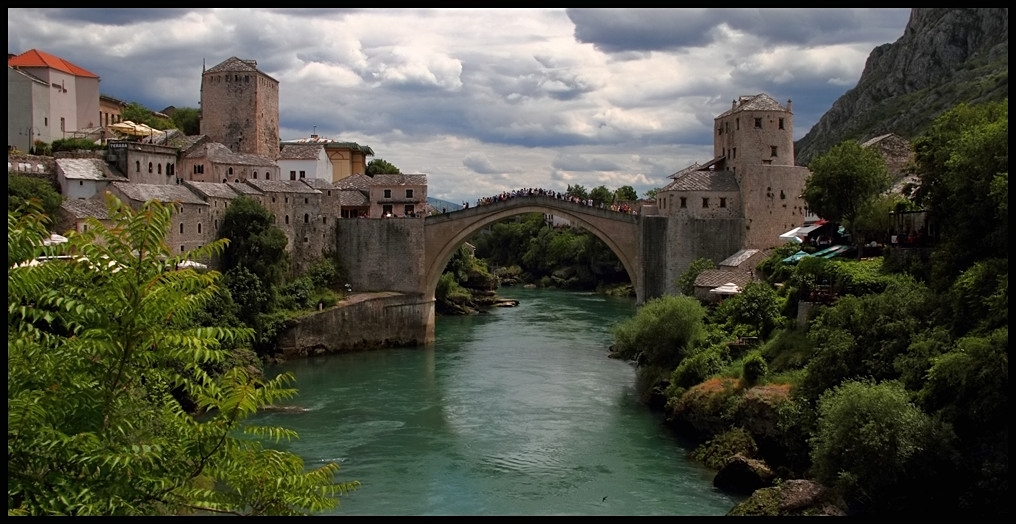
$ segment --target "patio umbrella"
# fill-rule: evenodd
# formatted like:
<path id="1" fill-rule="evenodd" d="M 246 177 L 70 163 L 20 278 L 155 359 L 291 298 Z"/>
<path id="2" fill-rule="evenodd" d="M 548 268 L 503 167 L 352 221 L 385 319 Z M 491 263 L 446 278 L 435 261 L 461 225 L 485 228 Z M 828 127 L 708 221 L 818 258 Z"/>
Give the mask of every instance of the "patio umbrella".
<path id="1" fill-rule="evenodd" d="M 120 133 L 131 136 L 137 136 L 141 137 L 148 136 L 152 136 L 163 132 L 155 129 L 145 124 L 141 124 L 130 121 L 122 121 L 108 126 L 108 128 Z"/>

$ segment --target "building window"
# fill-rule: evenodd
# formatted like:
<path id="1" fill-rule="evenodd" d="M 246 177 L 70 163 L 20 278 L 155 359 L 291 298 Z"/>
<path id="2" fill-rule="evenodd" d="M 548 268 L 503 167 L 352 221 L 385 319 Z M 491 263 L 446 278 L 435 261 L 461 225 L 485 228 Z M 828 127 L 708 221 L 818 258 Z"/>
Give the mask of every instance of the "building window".
<path id="1" fill-rule="evenodd" d="M 285 224 L 288 225 L 289 223 L 289 216 L 287 215 L 285 215 Z"/>
<path id="2" fill-rule="evenodd" d="M 139 173 L 140 173 L 140 161 L 136 161 L 136 172 Z M 196 169 L 196 165 L 195 168 L 195 173 L 197 172 Z"/>
<path id="3" fill-rule="evenodd" d="M 392 194 L 392 191 L 389 189 L 385 189 L 383 192 L 383 197 L 386 198 L 391 198 Z"/>
<path id="4" fill-rule="evenodd" d="M 755 118 L 754 119 L 755 128 L 762 128 L 762 118 L 757 118 L 759 117 Z"/>
<path id="5" fill-rule="evenodd" d="M 151 162 L 149 162 L 148 167 L 148 172 L 151 173 L 153 172 L 153 163 Z"/>
<path id="6" fill-rule="evenodd" d="M 296 172 L 295 170 L 291 170 L 290 173 L 290 180 L 296 180 Z"/>
<path id="7" fill-rule="evenodd" d="M 270 173 L 271 172 L 266 172 L 266 180 L 271 180 Z"/>
<path id="8" fill-rule="evenodd" d="M 414 193 L 413 189 L 406 189 L 406 198 L 413 198 L 413 193 Z"/>
<path id="9" fill-rule="evenodd" d="M 408 216 L 412 216 L 414 213 L 414 206 L 412 205 L 405 205 L 404 210 L 405 215 Z"/>
<path id="10" fill-rule="evenodd" d="M 735 129 L 738 130 L 739 130 L 739 118 L 735 119 Z"/>
<path id="11" fill-rule="evenodd" d="M 184 232 L 184 225 L 182 222 L 179 226 L 179 231 L 182 235 Z"/>
<path id="12" fill-rule="evenodd" d="M 778 155 L 778 147 L 776 146 L 771 146 L 771 156 L 773 157 L 777 157 Z"/>
<path id="13" fill-rule="evenodd" d="M 679 207 L 683 209 L 687 207 L 687 198 L 685 197 L 680 197 L 680 205 Z"/>
<path id="14" fill-rule="evenodd" d="M 779 118 L 778 121 L 778 129 L 782 130 L 785 129 L 784 124 L 784 118 Z"/>
<path id="15" fill-rule="evenodd" d="M 309 214 L 305 214 L 304 217 L 304 222 L 305 224 L 309 223 Z"/>
<path id="16" fill-rule="evenodd" d="M 201 234 L 202 230 L 202 226 L 201 223 L 198 223 L 197 226 L 197 230 L 198 234 Z"/>
<path id="17" fill-rule="evenodd" d="M 736 159 L 736 147 L 732 148 L 732 158 L 735 159 Z"/>
<path id="18" fill-rule="evenodd" d="M 303 199 L 305 200 L 305 204 L 309 204 L 309 199 L 307 198 Z"/>
<path id="19" fill-rule="evenodd" d="M 299 177 L 300 179 L 304 179 L 306 176 L 306 172 L 303 170 L 302 169 L 299 173 Z"/>
<path id="20" fill-rule="evenodd" d="M 719 200 L 719 207 L 722 208 L 726 208 L 726 199 L 725 197 L 721 197 Z"/>
<path id="21" fill-rule="evenodd" d="M 382 206 L 382 215 L 386 217 L 390 217 L 393 213 L 393 209 L 392 205 L 388 204 Z"/>
<path id="22" fill-rule="evenodd" d="M 704 208 L 708 208 L 709 206 L 709 198 L 704 198 L 706 197 L 702 198 L 702 207 Z"/>
<path id="23" fill-rule="evenodd" d="M 162 166 L 163 165 L 159 164 L 157 166 L 157 174 L 162 174 Z"/>

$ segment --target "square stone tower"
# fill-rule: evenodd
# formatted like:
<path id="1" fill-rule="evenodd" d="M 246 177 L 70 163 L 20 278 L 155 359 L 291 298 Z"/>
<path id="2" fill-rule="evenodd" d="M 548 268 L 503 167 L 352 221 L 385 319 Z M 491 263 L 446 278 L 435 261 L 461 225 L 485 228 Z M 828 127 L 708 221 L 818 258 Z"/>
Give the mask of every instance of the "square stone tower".
<path id="1" fill-rule="evenodd" d="M 273 160 L 277 160 L 280 149 L 279 112 L 279 81 L 258 70 L 256 61 L 232 57 L 215 66 L 204 70 L 202 74 L 200 133 L 208 136 L 211 141 L 226 145 L 233 152 L 258 155 Z"/>

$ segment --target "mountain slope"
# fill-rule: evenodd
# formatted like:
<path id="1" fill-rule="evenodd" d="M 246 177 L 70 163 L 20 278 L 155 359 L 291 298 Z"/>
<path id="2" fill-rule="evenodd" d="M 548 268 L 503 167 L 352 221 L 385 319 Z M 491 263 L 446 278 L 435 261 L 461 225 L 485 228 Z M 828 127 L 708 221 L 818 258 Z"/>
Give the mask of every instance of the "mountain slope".
<path id="1" fill-rule="evenodd" d="M 892 133 L 913 140 L 937 117 L 961 102 L 973 103 L 981 101 L 998 100 L 1008 97 L 1008 8 L 914 8 L 904 33 L 896 42 L 876 47 L 869 56 L 857 86 L 841 96 L 804 137 L 795 143 L 797 164 L 803 165 L 845 139 L 854 139 L 863 142 L 872 137 Z"/>

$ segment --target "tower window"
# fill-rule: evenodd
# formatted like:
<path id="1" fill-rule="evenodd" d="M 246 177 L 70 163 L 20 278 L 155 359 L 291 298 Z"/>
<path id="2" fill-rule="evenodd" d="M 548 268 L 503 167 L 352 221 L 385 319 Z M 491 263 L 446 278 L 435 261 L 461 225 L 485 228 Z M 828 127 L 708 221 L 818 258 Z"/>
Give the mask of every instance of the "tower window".
<path id="1" fill-rule="evenodd" d="M 754 118 L 754 127 L 757 128 L 762 128 L 762 118 Z"/>
<path id="2" fill-rule="evenodd" d="M 778 128 L 781 130 L 785 129 L 784 124 L 784 118 L 779 118 L 778 121 Z"/>
<path id="3" fill-rule="evenodd" d="M 702 198 L 702 207 L 704 208 L 708 208 L 709 206 L 709 198 L 704 198 L 706 197 Z"/>
<path id="4" fill-rule="evenodd" d="M 776 146 L 771 146 L 771 156 L 773 157 L 777 157 L 778 155 L 778 147 Z"/>
<path id="5" fill-rule="evenodd" d="M 685 197 L 680 197 L 680 205 L 679 207 L 683 209 L 686 208 L 687 208 L 687 198 Z"/>
<path id="6" fill-rule="evenodd" d="M 722 197 L 719 200 L 719 207 L 722 208 L 726 208 L 726 198 Z"/>

